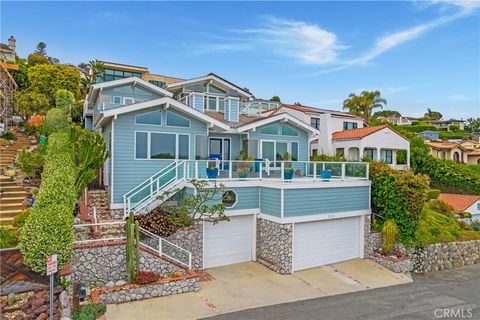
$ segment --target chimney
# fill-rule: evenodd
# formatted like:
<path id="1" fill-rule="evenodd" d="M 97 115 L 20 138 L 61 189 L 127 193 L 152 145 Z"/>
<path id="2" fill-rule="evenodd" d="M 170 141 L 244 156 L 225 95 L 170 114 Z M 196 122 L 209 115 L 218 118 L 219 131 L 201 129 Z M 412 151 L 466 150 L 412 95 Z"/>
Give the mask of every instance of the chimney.
<path id="1" fill-rule="evenodd" d="M 8 46 L 11 50 L 15 52 L 16 48 L 16 38 L 15 40 L 14 36 L 10 36 L 8 39 Z"/>

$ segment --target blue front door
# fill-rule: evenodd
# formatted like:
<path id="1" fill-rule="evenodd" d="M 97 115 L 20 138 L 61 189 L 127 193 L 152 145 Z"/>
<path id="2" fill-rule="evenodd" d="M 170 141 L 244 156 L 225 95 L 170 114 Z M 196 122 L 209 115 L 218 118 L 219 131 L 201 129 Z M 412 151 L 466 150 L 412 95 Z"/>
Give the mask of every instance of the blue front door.
<path id="1" fill-rule="evenodd" d="M 230 139 L 228 138 L 210 138 L 209 141 L 209 147 L 210 159 L 214 159 L 223 160 L 227 161 L 230 160 Z M 220 169 L 223 170 L 228 170 L 228 163 L 221 161 L 220 165 Z"/>

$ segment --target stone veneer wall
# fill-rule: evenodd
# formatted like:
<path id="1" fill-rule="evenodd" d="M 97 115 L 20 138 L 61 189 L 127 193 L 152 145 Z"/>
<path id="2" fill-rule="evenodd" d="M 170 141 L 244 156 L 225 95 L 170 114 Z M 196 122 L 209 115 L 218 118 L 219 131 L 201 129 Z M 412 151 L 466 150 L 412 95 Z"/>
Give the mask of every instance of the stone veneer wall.
<path id="1" fill-rule="evenodd" d="M 111 218 L 109 207 L 109 203 L 108 192 L 105 190 L 88 190 L 88 202 L 87 206 L 88 214 L 93 219 L 94 208 L 96 208 L 97 219 L 102 220 L 110 220 Z"/>
<path id="2" fill-rule="evenodd" d="M 381 255 L 377 253 L 374 253 L 369 256 L 369 258 L 390 270 L 391 270 L 397 273 L 404 273 L 411 272 L 413 269 L 413 264 L 412 260 L 408 257 L 396 258 L 386 257 Z"/>
<path id="3" fill-rule="evenodd" d="M 369 255 L 375 251 L 378 247 L 378 240 L 376 232 L 372 232 L 371 229 L 371 215 L 369 214 L 364 216 L 364 257 L 369 257 Z"/>
<path id="4" fill-rule="evenodd" d="M 258 218 L 257 220 L 257 243 L 256 245 L 257 261 L 276 272 L 283 274 L 288 274 L 292 273 L 292 261 L 293 239 L 293 223 L 281 224 L 266 219 Z"/>
<path id="5" fill-rule="evenodd" d="M 116 220 L 123 220 L 124 210 L 125 209 L 110 209 L 110 213 L 111 219 Z"/>
<path id="6" fill-rule="evenodd" d="M 470 265 L 480 263 L 480 240 L 444 243 L 432 244 L 420 249 L 412 249 L 410 255 L 413 262 L 413 272 L 418 273 L 425 273 L 442 270 L 446 270 Z"/>
<path id="7" fill-rule="evenodd" d="M 106 284 L 121 283 L 127 280 L 127 276 L 125 256 L 126 250 L 125 245 L 125 241 L 112 241 L 110 242 L 102 242 L 84 245 L 77 245 L 74 251 L 71 264 L 72 279 L 94 284 L 99 285 Z M 141 256 L 141 270 L 159 273 L 163 275 L 178 271 L 185 273 L 185 270 L 151 253 L 149 250 L 142 247 Z M 113 285 L 106 285 L 109 287 Z"/>
<path id="8" fill-rule="evenodd" d="M 166 238 L 169 241 L 186 250 L 191 252 L 192 256 L 192 270 L 203 270 L 203 222 L 196 222 L 192 227 L 180 229 L 172 235 Z"/>

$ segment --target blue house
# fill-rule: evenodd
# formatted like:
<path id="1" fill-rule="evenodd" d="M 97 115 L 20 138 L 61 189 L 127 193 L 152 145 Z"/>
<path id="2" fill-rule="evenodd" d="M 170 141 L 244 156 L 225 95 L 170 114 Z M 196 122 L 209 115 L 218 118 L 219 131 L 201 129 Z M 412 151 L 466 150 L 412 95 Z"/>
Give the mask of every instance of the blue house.
<path id="1" fill-rule="evenodd" d="M 256 260 L 281 273 L 285 273 L 364 256 L 364 227 L 370 225 L 370 186 L 367 163 L 309 162 L 309 145 L 318 129 L 288 113 L 262 113 L 254 114 L 243 112 L 245 105 L 253 99 L 251 93 L 215 74 L 209 74 L 203 77 L 167 84 L 165 88 L 160 88 L 138 78 L 129 78 L 97 84 L 91 87 L 84 106 L 85 124 L 87 128 L 100 132 L 104 137 L 111 155 L 104 165 L 103 176 L 109 195 L 110 209 L 115 212 L 143 214 L 160 205 L 159 195 L 178 188 L 194 193 L 191 179 L 206 179 L 212 183 L 221 182 L 226 188 L 214 201 L 223 201 L 231 220 L 214 225 L 208 222 L 202 223 L 199 230 L 203 240 L 190 246 L 201 246 L 194 268 L 200 269 L 247 261 Z M 272 238 L 284 251 L 272 250 Z"/>

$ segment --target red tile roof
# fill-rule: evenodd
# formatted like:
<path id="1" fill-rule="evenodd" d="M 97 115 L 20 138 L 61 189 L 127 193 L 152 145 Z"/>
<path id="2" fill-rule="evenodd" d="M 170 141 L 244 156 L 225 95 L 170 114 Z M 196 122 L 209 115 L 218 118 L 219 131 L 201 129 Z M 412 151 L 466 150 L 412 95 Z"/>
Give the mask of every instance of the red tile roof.
<path id="1" fill-rule="evenodd" d="M 445 193 L 441 193 L 438 199 L 439 199 L 447 203 L 454 208 L 454 210 L 463 212 L 480 199 L 480 196 L 476 195 L 451 194 Z"/>
<path id="2" fill-rule="evenodd" d="M 439 142 L 429 142 L 426 144 L 435 149 L 452 149 L 456 147 L 457 147 L 463 150 L 466 150 L 462 145 L 457 143 Z"/>
<path id="3" fill-rule="evenodd" d="M 400 136 L 408 141 L 410 141 L 410 140 L 392 128 L 388 125 L 378 125 L 380 126 L 375 126 L 355 129 L 339 131 L 333 133 L 332 138 L 332 140 L 346 140 L 361 139 L 367 136 L 377 132 L 386 128 L 389 128 Z"/>

